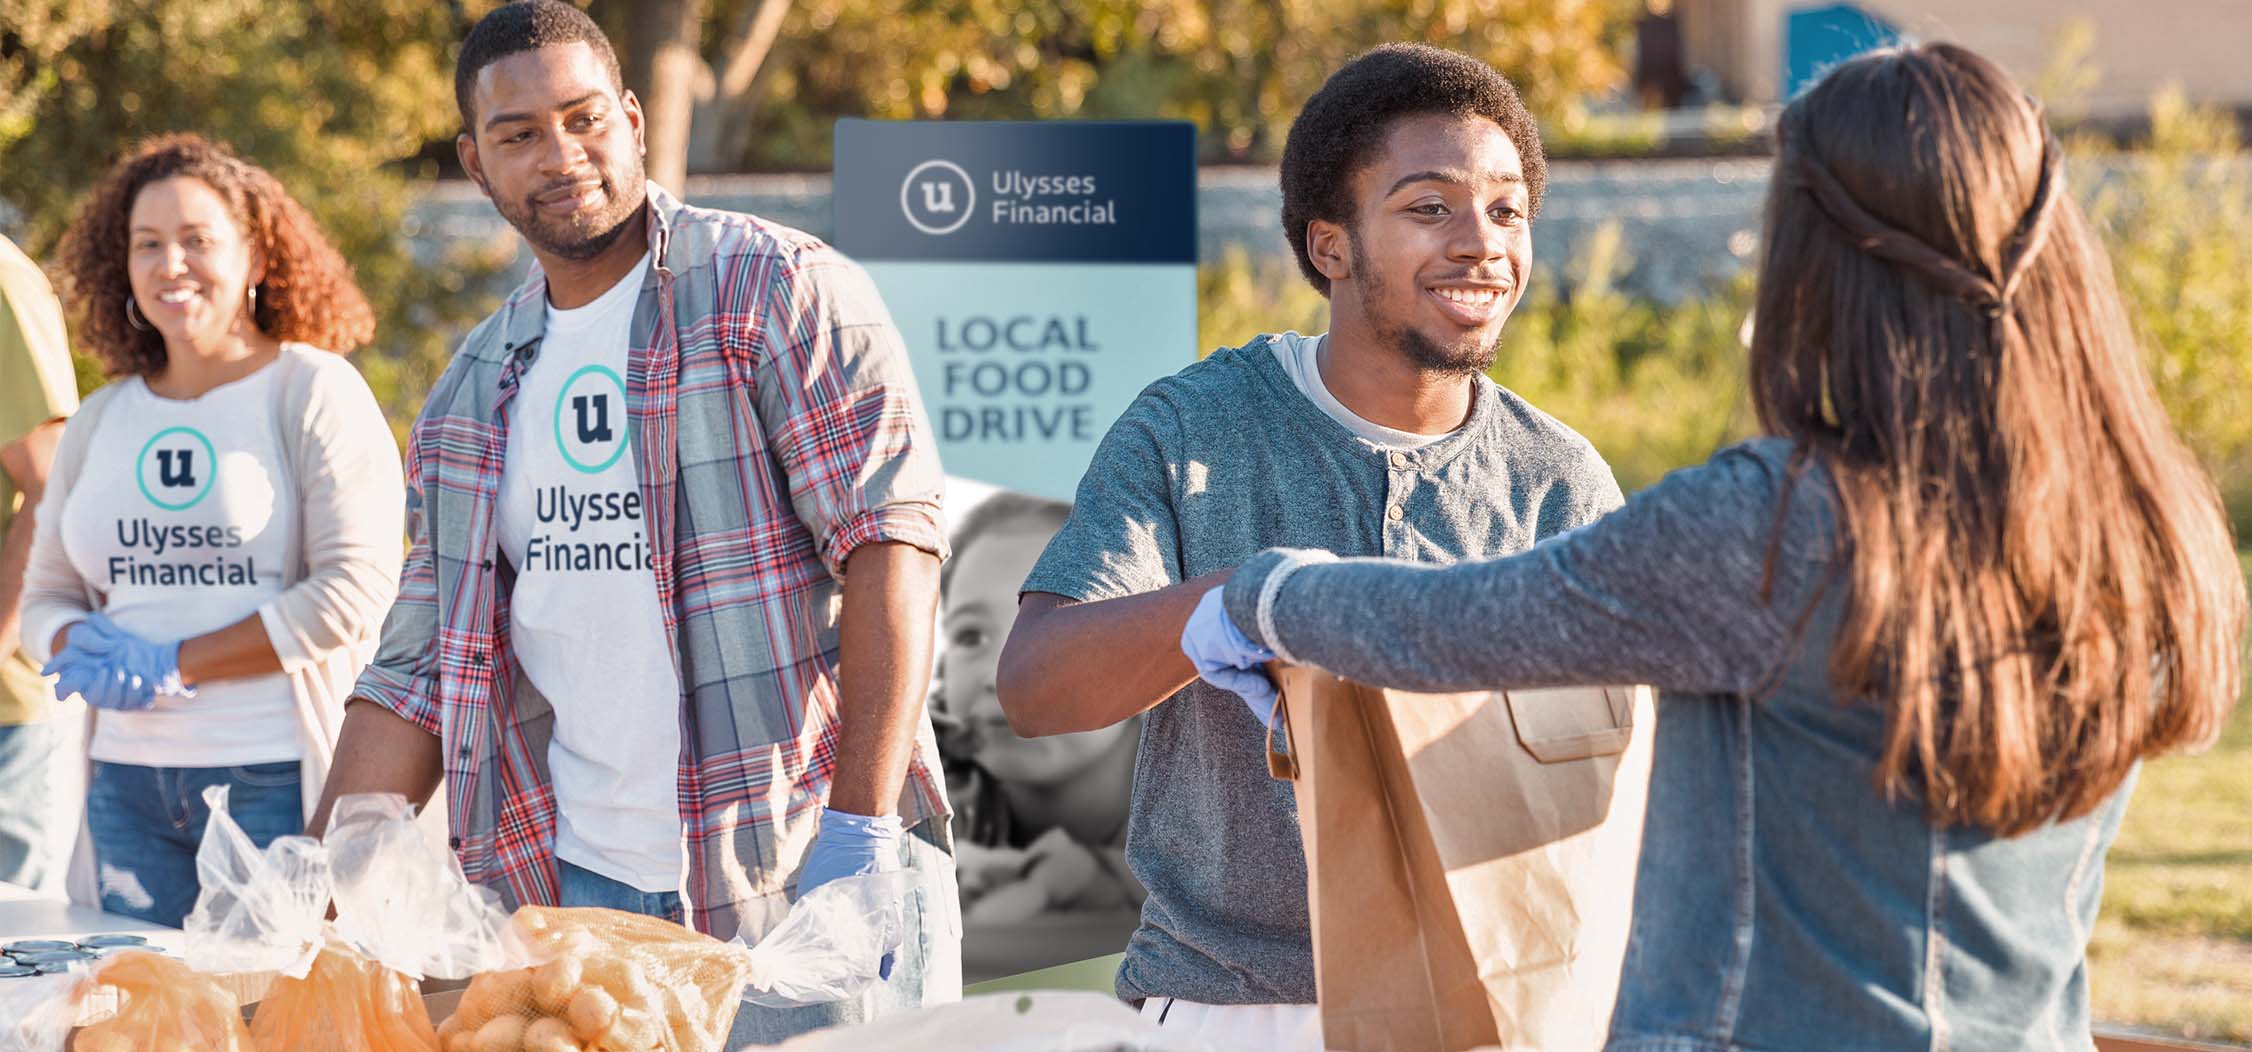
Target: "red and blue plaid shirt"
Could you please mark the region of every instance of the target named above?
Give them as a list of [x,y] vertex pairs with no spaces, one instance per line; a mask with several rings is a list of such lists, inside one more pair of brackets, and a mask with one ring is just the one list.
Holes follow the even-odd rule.
[[[842,566],[860,545],[902,541],[943,556],[942,473],[899,334],[864,271],[816,238],[747,216],[683,206],[652,184],[649,190],[651,261],[634,315],[626,381],[628,409],[660,602],[682,684],[678,797],[685,838],[687,920],[721,939],[744,927],[760,930],[785,907],[785,889],[809,846],[832,780],[838,724],[837,658]],[[546,283],[538,271],[465,340],[415,422],[406,459],[412,545],[378,653],[354,692],[441,738],[453,845],[470,879],[495,888],[510,906],[556,901],[556,805],[547,758],[555,714],[518,669],[508,642],[510,570],[501,555],[495,515],[514,394],[543,337]],[[928,718],[924,719],[898,811],[907,827],[950,813]]]

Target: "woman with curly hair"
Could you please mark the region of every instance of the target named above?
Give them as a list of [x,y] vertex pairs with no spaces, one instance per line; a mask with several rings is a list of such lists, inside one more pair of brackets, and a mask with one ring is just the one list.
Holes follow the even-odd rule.
[[87,399],[64,433],[40,511],[22,616],[24,648],[47,663],[59,698],[78,693],[93,707],[87,823],[72,893],[114,912],[177,927],[198,895],[194,855],[208,814],[203,789],[226,786],[230,814],[259,845],[301,830],[326,771],[344,700],[399,584],[404,493],[396,445],[367,384],[341,356],[370,339],[374,319],[343,258],[270,174],[191,134],[146,140],[93,189],[64,240],[63,269],[80,339],[115,380]]

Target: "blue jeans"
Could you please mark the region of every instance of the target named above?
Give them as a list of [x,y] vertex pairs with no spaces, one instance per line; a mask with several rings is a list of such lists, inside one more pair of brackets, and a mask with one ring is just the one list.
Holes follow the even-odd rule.
[[104,911],[177,928],[195,903],[199,892],[195,858],[210,813],[200,794],[206,786],[229,785],[228,814],[260,849],[282,836],[301,834],[303,827],[300,763],[291,761],[234,767],[162,768],[95,762],[88,791],[87,813]]
[[51,881],[68,860],[57,856],[59,841],[56,826],[62,819],[54,787],[56,765],[76,759],[65,755],[65,720],[77,717],[59,715],[36,723],[0,726],[0,882],[38,889]]
[[[743,1003],[724,1048],[776,1044],[792,1036],[836,1026],[856,1024],[889,1013],[956,1000],[960,997],[960,928],[958,898],[951,855],[924,837],[924,826],[901,837],[901,867],[913,875],[903,913],[905,937],[889,979],[852,1000],[785,1009]],[[568,907],[603,907],[680,921],[683,906],[677,893],[647,893],[559,860],[559,904]]]

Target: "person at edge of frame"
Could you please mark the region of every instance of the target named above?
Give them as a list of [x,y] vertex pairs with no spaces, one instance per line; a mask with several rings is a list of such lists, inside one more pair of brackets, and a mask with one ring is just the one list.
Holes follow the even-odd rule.
[[2084,1052],[2092,1047],[2087,948],[2101,904],[2105,863],[2144,759],[2212,743],[2239,697],[2246,591],[2218,487],[2175,433],[2155,392],[2100,241],[2065,185],[2066,164],[2043,111],[1997,64],[1958,46],[1934,44],[1878,52],[1844,63],[1783,111],[1768,198],[1748,378],[1763,434],[1670,475],[1600,521],[1528,553],[1437,568],[1303,550],[1261,552],[1198,603],[1181,636],[1198,669],[1263,711],[1275,691],[1260,669],[1275,658],[1377,685],[1424,691],[1644,681],[1662,692],[1631,936],[1607,1044],[1609,1052],[1770,1049]]

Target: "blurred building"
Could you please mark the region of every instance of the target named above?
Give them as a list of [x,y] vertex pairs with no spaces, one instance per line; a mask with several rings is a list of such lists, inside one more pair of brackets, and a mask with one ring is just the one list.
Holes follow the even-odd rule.
[[2132,118],[2144,112],[2152,93],[2168,83],[2179,83],[2194,101],[2252,110],[2252,63],[2244,52],[2252,37],[2252,3],[2245,0],[1874,0],[1827,4],[1818,0],[1679,0],[1666,4],[1679,21],[1686,67],[1692,75],[1710,76],[1726,100],[1755,104],[1782,102],[1836,61],[1901,38],[1956,41],[1992,58],[2029,86],[2051,67],[2076,26],[2086,26],[2088,50],[2078,72],[2097,75],[2081,99],[2087,116],[2098,119]]

